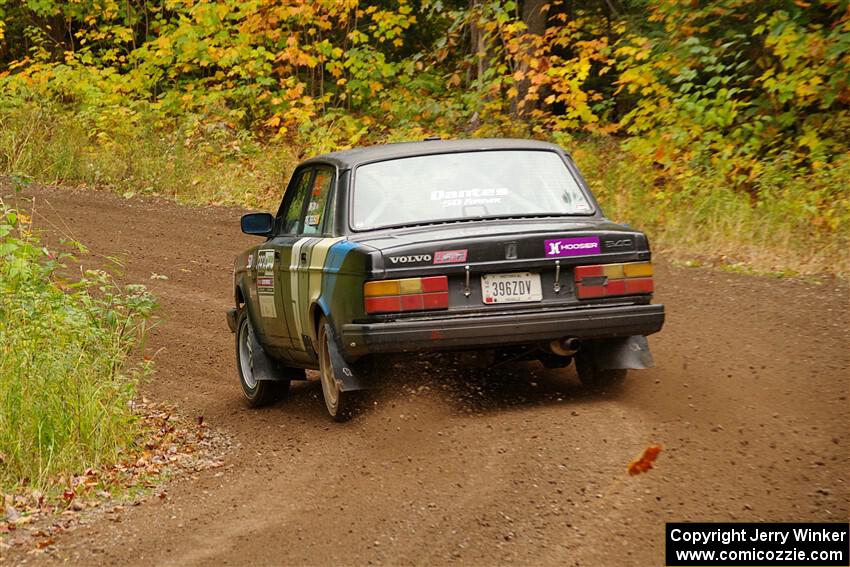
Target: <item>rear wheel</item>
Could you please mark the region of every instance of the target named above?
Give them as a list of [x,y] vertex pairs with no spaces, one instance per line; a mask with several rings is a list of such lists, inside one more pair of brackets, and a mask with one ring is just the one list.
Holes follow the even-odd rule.
[[330,352],[329,342],[333,340],[329,333],[329,324],[323,316],[319,326],[318,346],[319,370],[323,396],[328,413],[336,422],[343,422],[348,420],[352,417],[355,406],[357,392],[341,390],[341,384],[337,381]]
[[254,362],[256,349],[262,348],[254,337],[253,331],[246,309],[242,309],[237,318],[236,337],[236,348],[237,368],[243,393],[250,407],[261,407],[272,403],[281,397],[289,390],[290,380],[258,380],[254,370]]
[[595,357],[590,349],[586,350],[583,348],[575,355],[575,362],[576,370],[580,380],[584,386],[593,389],[600,389],[609,386],[615,385],[623,381],[627,374],[627,369],[602,369],[597,366]]

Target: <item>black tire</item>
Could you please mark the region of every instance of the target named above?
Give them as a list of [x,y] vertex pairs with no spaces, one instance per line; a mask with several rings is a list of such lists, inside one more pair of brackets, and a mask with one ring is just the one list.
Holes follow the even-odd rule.
[[574,357],[577,374],[582,384],[586,387],[594,390],[616,385],[622,382],[625,378],[627,374],[627,369],[602,369],[598,368],[595,362],[595,357],[590,349],[587,350],[583,347]]
[[291,382],[287,379],[271,381],[267,380],[257,380],[253,375],[253,349],[262,348],[253,338],[253,331],[246,310],[242,309],[237,317],[236,332],[236,365],[242,391],[249,406],[254,408],[266,406],[278,400],[288,391]]
[[333,339],[329,334],[329,325],[325,317],[322,317],[319,324],[318,343],[319,372],[325,406],[330,416],[337,422],[346,422],[353,416],[357,400],[357,392],[351,391],[342,391],[336,379],[329,348],[329,341]]

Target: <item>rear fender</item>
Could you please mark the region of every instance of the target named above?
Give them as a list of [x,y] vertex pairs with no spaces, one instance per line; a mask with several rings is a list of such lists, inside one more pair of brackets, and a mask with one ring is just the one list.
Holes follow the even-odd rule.
[[654,366],[653,360],[646,336],[636,335],[622,338],[595,340],[582,346],[582,350],[590,350],[596,367],[601,370],[626,369],[646,369]]

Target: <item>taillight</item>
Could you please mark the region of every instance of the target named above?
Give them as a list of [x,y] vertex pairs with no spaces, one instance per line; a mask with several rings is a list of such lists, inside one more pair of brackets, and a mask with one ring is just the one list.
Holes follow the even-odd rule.
[[448,281],[447,276],[434,276],[422,278],[412,278],[392,280],[371,281],[364,284],[364,306],[367,314],[448,309]]
[[648,262],[578,266],[574,269],[574,277],[576,285],[576,294],[579,299],[584,299],[625,295],[648,294],[654,291],[653,271],[652,264]]

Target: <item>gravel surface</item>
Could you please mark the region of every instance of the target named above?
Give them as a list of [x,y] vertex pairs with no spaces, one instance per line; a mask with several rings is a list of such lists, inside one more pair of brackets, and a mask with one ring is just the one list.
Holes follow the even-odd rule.
[[[89,245],[94,254],[89,261],[112,255],[124,261],[124,281],[146,283],[161,301],[161,319],[146,347],[157,362],[157,372],[143,393],[226,432],[235,443],[223,467],[169,487],[167,499],[154,499],[60,535],[51,554],[10,553],[5,563],[91,565],[468,565],[662,566],[665,521],[847,521],[850,514],[850,403],[850,315],[847,283],[835,279],[817,284],[675,267],[658,258],[656,301],[668,306],[665,330],[650,339],[657,367],[632,374],[615,390],[592,394],[579,386],[573,369],[545,370],[533,363],[486,370],[466,368],[450,357],[388,359],[371,407],[348,424],[332,424],[325,414],[318,382],[295,383],[289,398],[263,410],[249,410],[241,399],[234,364],[234,344],[223,315],[230,302],[233,255],[253,242],[238,231],[238,209],[188,208],[157,198],[124,198],[107,192],[32,188],[16,198],[2,185],[7,201],[29,209],[34,196],[35,221],[54,243],[63,233]],[[628,478],[625,466],[653,441],[665,445],[653,471]]]

